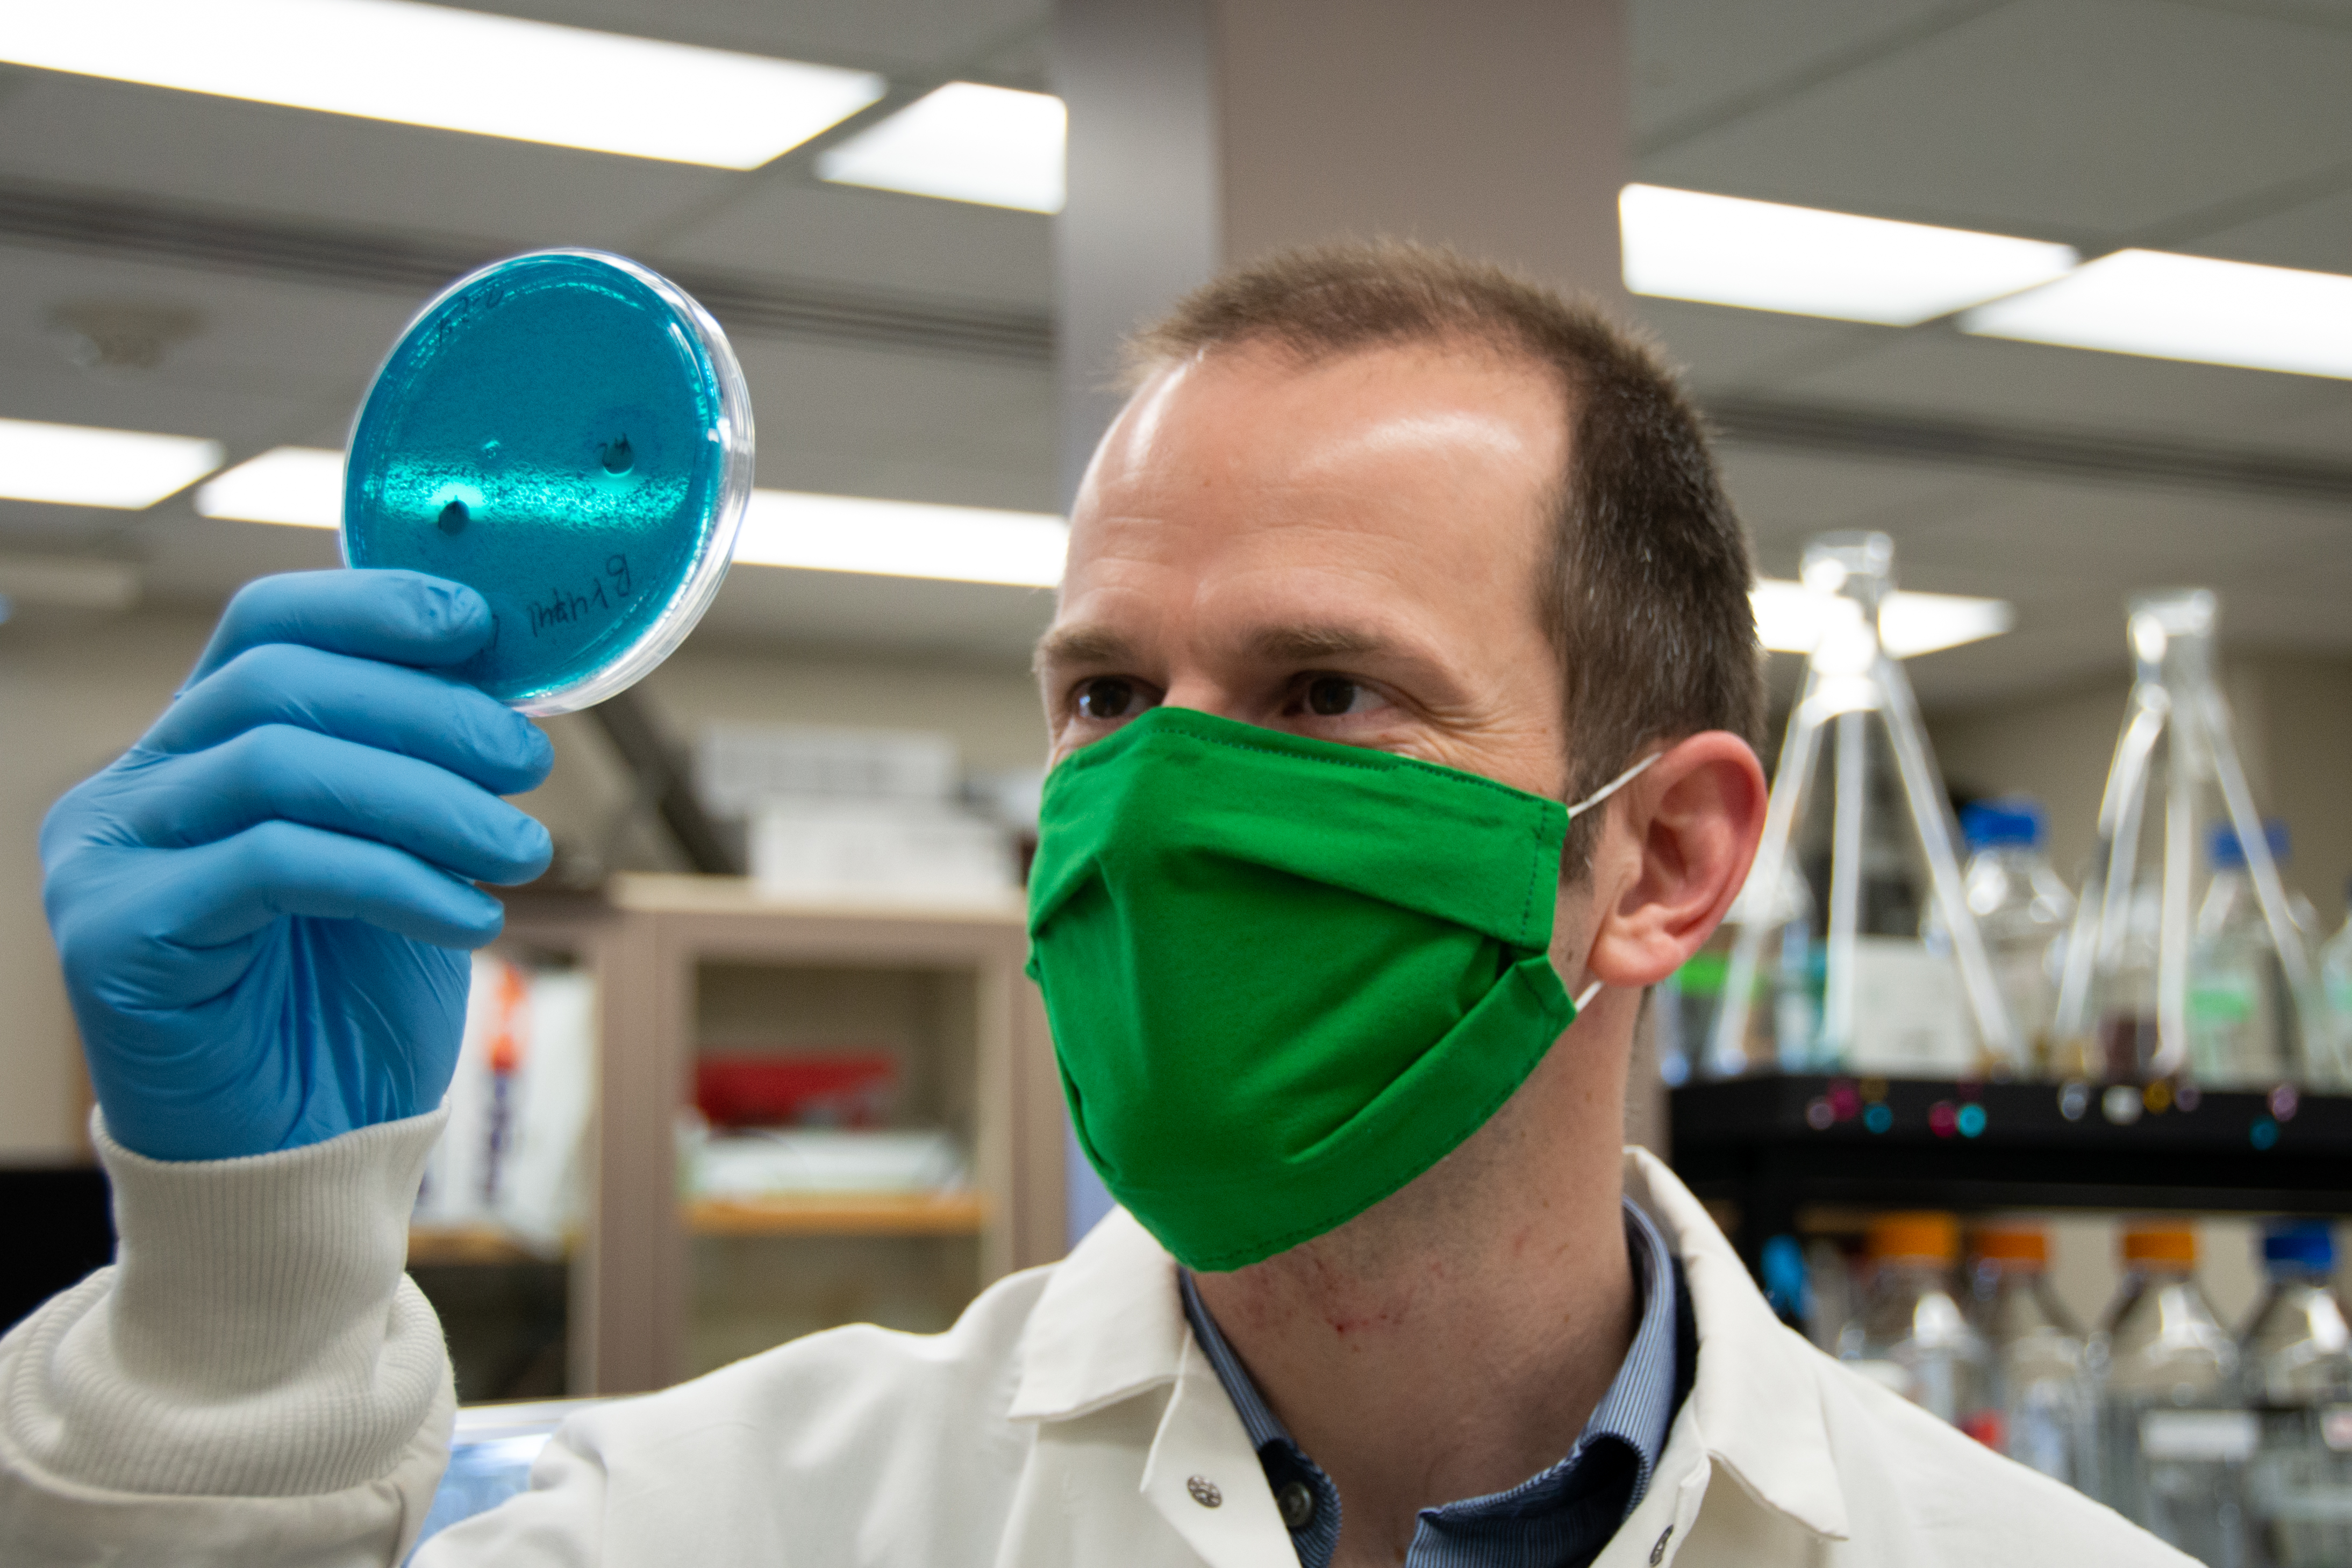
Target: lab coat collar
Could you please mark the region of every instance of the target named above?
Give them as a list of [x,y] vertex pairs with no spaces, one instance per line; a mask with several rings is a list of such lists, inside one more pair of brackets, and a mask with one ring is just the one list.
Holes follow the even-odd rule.
[[[1751,1496],[1822,1538],[1847,1539],[1848,1516],[1828,1436],[1811,1350],[1777,1321],[1735,1252],[1699,1203],[1660,1161],[1641,1149],[1626,1150],[1625,1192],[1658,1226],[1684,1270],[1701,1345],[1696,1380],[1680,1421],[1693,1426],[1707,1458],[1727,1469]],[[1008,1415],[1015,1420],[1053,1421],[1087,1415],[1151,1389],[1177,1385],[1184,1420],[1210,1420],[1221,1445],[1244,1434],[1191,1339],[1174,1278],[1175,1261],[1126,1210],[1114,1208],[1053,1271],[1022,1337],[1020,1379]]]
[[1190,1332],[1182,1314],[1173,1258],[1124,1209],[1115,1207],[1055,1266],[1022,1335],[1019,1382],[1008,1415],[1014,1420],[1055,1420],[1083,1416],[1178,1378]]
[[1642,1148],[1626,1149],[1625,1192],[1654,1221],[1683,1264],[1699,1340],[1696,1376],[1683,1416],[1692,1421],[1709,1458],[1727,1469],[1753,1497],[1821,1537],[1844,1541],[1851,1528],[1821,1402],[1816,1352],[1778,1321],[1737,1254],[1698,1201],[1660,1161]]

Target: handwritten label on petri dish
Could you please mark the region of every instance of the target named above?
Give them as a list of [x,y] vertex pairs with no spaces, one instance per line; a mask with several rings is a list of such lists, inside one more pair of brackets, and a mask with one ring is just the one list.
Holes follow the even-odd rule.
[[614,554],[606,560],[603,576],[589,581],[584,591],[570,591],[559,586],[551,588],[547,601],[527,604],[532,635],[538,637],[544,629],[583,623],[593,612],[608,615],[631,595],[631,577],[625,554]]

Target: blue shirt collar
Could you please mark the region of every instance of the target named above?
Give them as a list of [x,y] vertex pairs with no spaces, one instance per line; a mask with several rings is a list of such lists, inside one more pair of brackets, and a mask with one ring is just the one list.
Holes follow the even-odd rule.
[[[1628,1249],[1642,1307],[1632,1346],[1569,1454],[1555,1466],[1505,1491],[1423,1510],[1407,1562],[1409,1568],[1460,1563],[1588,1563],[1645,1495],[1689,1377],[1680,1289],[1673,1258],[1652,1221],[1629,1201],[1623,1206]],[[1335,1487],[1275,1416],[1202,1301],[1188,1271],[1178,1270],[1185,1314],[1261,1459],[1305,1568],[1327,1568],[1339,1534],[1340,1501]]]

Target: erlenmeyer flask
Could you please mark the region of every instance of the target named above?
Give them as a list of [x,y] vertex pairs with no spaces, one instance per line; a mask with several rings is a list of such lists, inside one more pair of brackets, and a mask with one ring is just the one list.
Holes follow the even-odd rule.
[[[2230,716],[2212,667],[2219,604],[2210,590],[2178,590],[2136,596],[2128,605],[2127,630],[2137,674],[2101,806],[2099,833],[2069,939],[2053,1031],[2067,1067],[2084,1075],[2126,1081],[2175,1076],[2240,1087],[2298,1077],[2326,1087],[2346,1082],[2339,1043],[2326,1025],[2310,958],[2234,746]],[[2223,830],[2260,920],[2235,924],[2274,955],[2281,1006],[2270,1038],[2237,1030],[2242,1048],[2195,1050],[2201,1036],[2193,1014],[2194,977],[2212,956],[2199,942],[2198,915],[2207,902],[2218,830]]]
[[[1773,781],[1765,830],[1736,925],[1706,1064],[1713,1072],[1843,1070],[1928,1077],[2015,1071],[2025,1065],[2021,1036],[2001,1000],[1963,884],[1951,814],[1906,675],[1880,644],[1878,614],[1892,588],[1893,541],[1881,533],[1839,533],[1818,537],[1804,552],[1803,581],[1828,600],[1831,622],[1811,653]],[[1795,941],[1790,915],[1801,907],[1807,941]],[[1771,1027],[1757,1028],[1757,1009],[1770,1006]],[[1793,876],[1805,897],[1777,892]]]

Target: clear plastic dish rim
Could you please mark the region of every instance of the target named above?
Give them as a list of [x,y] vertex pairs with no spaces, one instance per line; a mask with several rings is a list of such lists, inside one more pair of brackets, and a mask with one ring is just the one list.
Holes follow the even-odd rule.
[[[702,619],[729,571],[755,479],[754,429],[747,381],[721,327],[698,300],[655,270],[617,254],[583,247],[558,247],[518,253],[478,267],[444,287],[410,319],[383,357],[352,419],[346,443],[347,466],[369,403],[384,371],[421,325],[453,298],[515,262],[560,257],[582,259],[613,267],[648,288],[684,321],[712,366],[718,384],[719,413],[715,436],[723,449],[718,508],[691,570],[653,623],[616,658],[569,685],[520,699],[501,699],[511,708],[529,716],[549,716],[589,708],[636,684],[672,653]],[[344,489],[345,515],[337,533],[344,565],[353,567],[348,523],[349,476]]]

